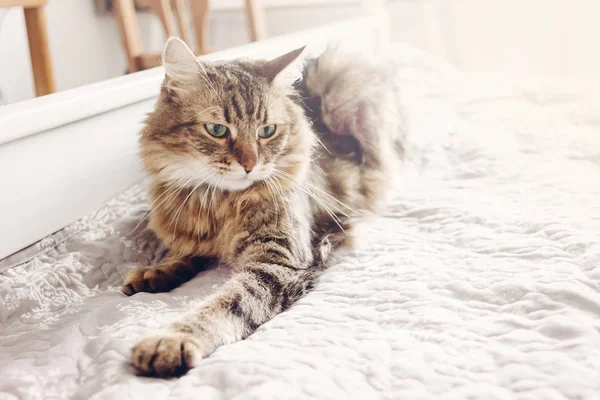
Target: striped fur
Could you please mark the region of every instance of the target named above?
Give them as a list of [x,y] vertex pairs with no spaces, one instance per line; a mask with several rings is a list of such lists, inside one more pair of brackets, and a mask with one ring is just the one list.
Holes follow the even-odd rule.
[[[368,102],[352,105],[344,123],[340,119],[340,106],[333,117],[325,109],[306,116],[303,101],[315,100],[321,109],[320,99],[334,95],[337,87],[329,71],[322,72],[311,63],[305,71],[305,83],[293,88],[279,81],[278,76],[299,55],[298,50],[269,62],[234,62],[200,65],[182,43],[170,40],[165,51],[166,76],[159,99],[141,134],[141,155],[146,169],[152,178],[150,197],[152,201],[150,225],[171,252],[155,269],[142,268],[132,271],[124,282],[124,292],[129,295],[142,291],[155,292],[171,290],[194,276],[211,257],[233,265],[235,273],[227,283],[201,306],[166,328],[141,340],[133,349],[132,363],[141,372],[148,375],[173,376],[182,374],[220,346],[240,340],[251,334],[262,324],[286,309],[311,288],[325,264],[330,250],[349,245],[350,234],[360,212],[373,210],[387,184],[389,169],[395,167],[398,155],[389,151],[400,138],[397,114],[381,115],[375,109],[391,105]],[[256,177],[239,178],[242,159],[249,151],[256,160]],[[212,138],[202,127],[206,122],[223,124],[231,130],[226,138]],[[264,140],[255,134],[262,125],[277,124],[276,135]],[[389,129],[372,137],[373,118],[383,118]],[[378,76],[376,70],[366,66],[363,73]],[[377,97],[391,102],[387,89]],[[331,150],[316,146],[321,141]],[[327,60],[327,54],[318,59]]]

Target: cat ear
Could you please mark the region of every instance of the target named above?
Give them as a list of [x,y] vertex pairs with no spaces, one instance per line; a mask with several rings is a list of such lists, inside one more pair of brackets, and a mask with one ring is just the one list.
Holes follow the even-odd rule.
[[300,48],[287,53],[264,64],[262,68],[264,74],[271,83],[277,78],[277,80],[283,79],[293,81],[298,78],[301,72],[301,64],[299,57],[304,50],[306,46]]
[[165,44],[162,55],[162,61],[165,69],[166,77],[178,81],[189,81],[197,78],[199,71],[201,71],[201,66],[195,55],[185,43],[181,39],[174,37],[170,37]]

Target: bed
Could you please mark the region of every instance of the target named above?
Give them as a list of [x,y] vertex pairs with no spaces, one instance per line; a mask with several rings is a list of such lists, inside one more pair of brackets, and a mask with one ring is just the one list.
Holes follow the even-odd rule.
[[[388,49],[400,66],[398,74],[409,131],[404,168],[393,178],[398,185],[385,212],[363,225],[355,251],[336,257],[311,293],[242,342],[222,347],[182,378],[167,380],[136,376],[128,361],[131,347],[139,337],[176,317],[216,289],[230,274],[226,266],[216,265],[170,293],[125,295],[119,290],[124,276],[134,265],[149,265],[161,256],[161,246],[144,225],[148,203],[136,153],[136,134],[144,114],[150,110],[162,73],[157,69],[0,109],[0,175],[3,189],[0,211],[0,399],[492,399],[597,399],[600,393],[600,102],[594,96],[600,86],[591,80],[557,79],[513,79],[466,74],[407,46],[395,44]],[[247,46],[209,57],[270,56],[307,41],[316,53],[328,40],[379,42],[381,25],[374,19],[364,18]]]

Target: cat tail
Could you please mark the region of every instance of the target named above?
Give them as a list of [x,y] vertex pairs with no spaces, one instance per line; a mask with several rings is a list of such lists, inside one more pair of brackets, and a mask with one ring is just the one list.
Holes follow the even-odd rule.
[[326,268],[328,259],[331,252],[332,246],[328,234],[313,244],[313,261],[310,267],[302,272],[298,278],[290,282],[283,288],[282,293],[283,297],[282,302],[283,311],[287,309],[296,301],[312,290],[317,279]]

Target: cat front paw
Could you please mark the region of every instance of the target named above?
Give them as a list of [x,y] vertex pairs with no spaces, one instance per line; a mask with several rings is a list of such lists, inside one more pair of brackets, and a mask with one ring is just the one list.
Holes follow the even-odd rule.
[[154,293],[170,291],[193,278],[199,269],[204,268],[206,264],[206,259],[199,257],[173,257],[165,260],[155,268],[137,268],[129,272],[124,281],[122,291],[129,296],[139,292],[147,292]]
[[200,341],[196,338],[188,334],[172,332],[166,332],[144,338],[132,349],[132,365],[143,375],[162,377],[168,377],[181,376],[196,365],[195,362],[202,358]]
[[136,293],[143,292],[156,293],[169,291],[181,284],[181,280],[176,276],[171,276],[164,271],[163,269],[159,268],[152,269],[148,268],[136,268],[128,273],[123,284],[122,290],[126,295],[130,296]]

